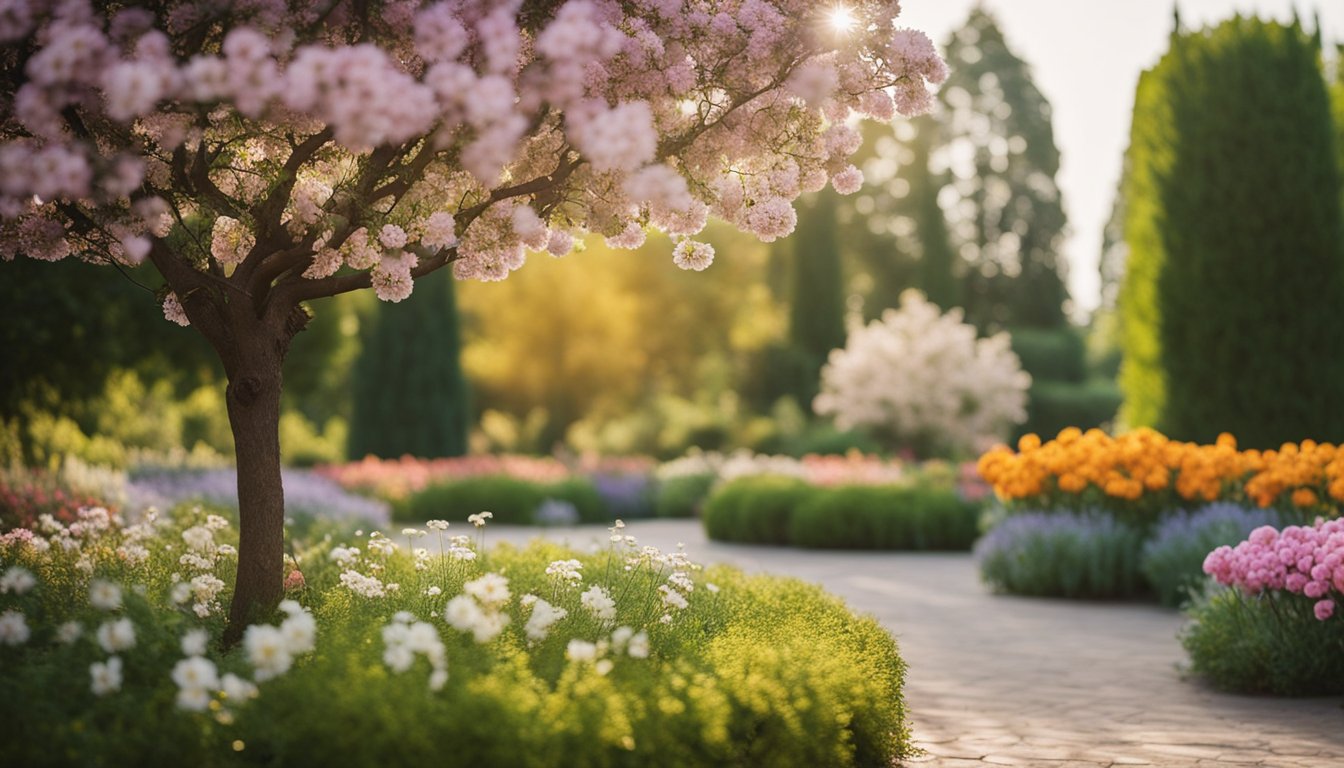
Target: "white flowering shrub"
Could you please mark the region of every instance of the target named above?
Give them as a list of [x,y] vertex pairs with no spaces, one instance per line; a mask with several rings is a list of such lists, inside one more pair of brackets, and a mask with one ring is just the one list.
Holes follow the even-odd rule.
[[[461,534],[443,519],[394,532],[316,530],[310,539],[291,528],[285,598],[271,616],[257,616],[234,647],[223,648],[224,616],[237,538],[232,520],[186,506],[130,524],[102,509],[83,510],[70,526],[51,519],[0,534],[0,720],[24,738],[0,739],[0,765],[385,765],[389,755],[409,764],[497,765],[714,764],[790,766],[890,764],[909,754],[901,696],[903,665],[887,632],[810,586],[723,569],[707,573],[686,554],[642,546],[618,520],[603,551],[582,556],[554,545],[485,549],[490,513],[473,514]],[[787,719],[799,728],[769,729]]]
[[839,429],[867,429],[897,445],[922,453],[975,454],[1006,438],[1011,426],[1026,420],[1027,391],[1031,383],[1005,333],[978,339],[975,327],[963,322],[960,308],[943,313],[916,290],[902,293],[900,310],[890,309],[869,325],[853,327],[843,349],[833,350],[821,376],[821,390],[813,405],[818,415],[833,416]]

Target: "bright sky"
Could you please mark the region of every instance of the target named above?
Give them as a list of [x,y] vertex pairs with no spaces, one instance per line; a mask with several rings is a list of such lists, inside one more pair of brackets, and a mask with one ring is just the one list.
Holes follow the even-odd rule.
[[[1080,310],[1089,311],[1099,303],[1098,259],[1102,231],[1109,214],[1128,136],[1134,92],[1140,72],[1156,63],[1166,49],[1172,22],[1173,0],[981,0],[997,19],[1011,48],[1031,66],[1036,83],[1053,107],[1056,141],[1063,155],[1059,180],[1072,231],[1065,247],[1070,265],[1069,289]],[[1293,15],[1293,0],[1178,0],[1183,24],[1188,29],[1216,23],[1238,12],[1289,21]],[[903,0],[900,23],[929,33],[941,48],[951,31],[961,26],[978,0]],[[1320,14],[1327,50],[1344,39],[1344,3],[1320,2]],[[1310,25],[1313,7],[1300,3],[1302,18]]]

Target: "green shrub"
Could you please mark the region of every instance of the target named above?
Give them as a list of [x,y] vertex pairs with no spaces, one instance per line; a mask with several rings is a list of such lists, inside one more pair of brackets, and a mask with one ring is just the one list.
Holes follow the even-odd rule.
[[1141,534],[1108,514],[1097,512],[1088,514],[1042,513],[1013,514],[1004,518],[976,544],[975,551],[983,580],[999,591],[1018,595],[1078,598],[1116,598],[1133,596],[1142,590],[1142,582],[1138,569]]
[[[205,658],[217,673],[259,678],[245,646],[226,652],[217,645],[223,626],[219,609],[203,620],[170,598],[184,527],[202,521],[180,511],[172,523],[144,541],[150,557],[134,567],[111,553],[125,541],[115,528],[86,553],[94,563],[94,576],[122,584],[122,607],[110,613],[90,607],[88,578],[77,565],[81,553],[20,547],[4,550],[7,566],[17,563],[37,576],[34,589],[0,595],[0,613],[22,611],[32,637],[0,647],[0,719],[9,738],[0,739],[0,765],[332,765],[379,768],[389,764],[607,767],[649,765],[890,766],[912,755],[902,696],[904,666],[893,639],[873,619],[855,617],[840,601],[809,584],[722,568],[686,575],[697,583],[667,624],[658,587],[667,576],[651,559],[627,572],[623,547],[584,556],[546,543],[522,550],[501,546],[472,560],[433,557],[419,570],[405,551],[383,556],[368,547],[350,563],[336,563],[323,540],[291,542],[307,586],[291,594],[303,605],[281,606],[315,621],[315,648],[295,650],[293,666],[257,683],[257,698],[224,698],[211,687],[204,711],[180,708],[172,670],[185,659],[181,639],[190,628],[206,629]],[[465,595],[465,583],[487,573],[504,574],[510,594],[499,609],[510,620],[484,643],[444,622],[446,602]],[[586,581],[603,586],[615,602],[616,625],[647,634],[647,658],[584,607],[578,589],[557,588],[547,564],[576,557]],[[99,623],[124,616],[135,625],[135,646],[118,651],[124,666],[121,684],[100,696],[91,691],[90,665],[109,658],[94,637]],[[432,687],[430,654],[417,650],[405,671],[394,671],[388,629],[422,619],[448,673],[439,690]],[[340,581],[346,567],[401,585],[383,597],[360,596]],[[568,612],[539,637],[529,637],[527,623],[543,605],[524,606],[527,594],[539,595]],[[69,644],[54,642],[57,625],[70,619],[84,623],[83,635]],[[574,641],[587,642],[600,661],[575,658]],[[227,528],[217,534],[219,543],[236,541]],[[226,557],[218,575],[231,580]]]
[[699,473],[666,478],[658,481],[655,493],[654,509],[656,517],[671,518],[687,518],[697,516],[718,476],[712,473]]
[[813,491],[811,486],[798,478],[763,475],[740,478],[729,482],[716,489],[706,502],[703,513],[704,524],[710,538],[727,541],[784,545],[790,543],[790,521],[794,511]]
[[571,503],[575,508],[582,522],[599,522],[608,520],[607,512],[599,494],[589,480],[577,477],[554,483],[538,483],[503,475],[485,475],[432,483],[394,506],[393,515],[397,521],[420,522],[432,519],[461,519],[481,511],[492,511],[494,523],[529,524],[534,523],[534,513],[545,500],[552,499]]
[[1344,694],[1344,617],[1338,616],[1319,622],[1312,613],[1315,600],[1299,595],[1270,591],[1256,597],[1245,596],[1236,590],[1219,588],[1197,599],[1188,611],[1191,621],[1180,637],[1191,658],[1191,670],[1221,689],[1243,693],[1268,693],[1291,696],[1330,695]]
[[1034,382],[1081,383],[1086,375],[1086,347],[1080,332],[1070,326],[1050,329],[1036,328],[1017,328],[1011,330],[1011,346],[1019,358],[1023,369],[1030,373]]
[[543,497],[566,502],[573,505],[578,514],[580,523],[600,523],[609,522],[612,518],[600,493],[592,481],[582,477],[572,477],[565,480],[540,486]]
[[790,524],[790,543],[797,546],[819,548],[923,550],[967,550],[977,536],[978,506],[958,497],[954,492],[929,488],[885,486],[848,486],[816,491],[796,509]]
[[1045,381],[1034,381],[1029,393],[1028,420],[1015,429],[1014,440],[1026,434],[1055,435],[1067,427],[1077,427],[1084,430],[1106,424],[1114,420],[1123,398],[1117,386],[1110,381],[1090,381],[1082,384]]

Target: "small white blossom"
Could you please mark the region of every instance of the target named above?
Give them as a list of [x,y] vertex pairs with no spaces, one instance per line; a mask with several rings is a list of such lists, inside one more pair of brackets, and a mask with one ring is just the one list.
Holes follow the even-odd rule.
[[172,672],[172,679],[179,687],[177,702],[179,708],[190,711],[204,711],[208,706],[211,699],[211,691],[219,688],[220,682],[215,664],[207,659],[197,656],[178,661]]
[[487,520],[493,518],[492,512],[484,511],[479,513],[470,515],[468,517],[468,521],[476,527],[480,528],[485,526]]
[[96,635],[100,646],[109,654],[131,649],[136,643],[136,635],[134,626],[128,617],[104,622],[98,629]]
[[434,597],[439,595],[442,593],[442,589],[437,586],[431,586],[426,588],[424,592],[426,596]]
[[95,662],[90,665],[91,690],[94,695],[101,696],[120,690],[122,683],[122,662],[119,657],[113,656],[105,662]]
[[640,631],[631,637],[627,646],[627,652],[629,656],[633,658],[644,659],[649,656],[649,640],[646,632]]
[[59,643],[67,645],[74,643],[82,634],[83,630],[83,625],[76,621],[67,621],[58,626],[56,633],[56,638]]
[[596,644],[578,639],[571,639],[568,644],[566,650],[566,658],[575,662],[595,662],[599,653]]
[[12,566],[0,578],[0,594],[12,592],[17,595],[25,594],[37,584],[36,578],[31,572],[20,566]]
[[293,661],[286,639],[278,627],[267,625],[252,625],[245,631],[243,644],[249,660],[255,671],[256,680],[260,682],[279,676],[289,670]]
[[205,526],[194,526],[182,532],[182,538],[189,548],[196,552],[208,555],[213,555],[216,549],[212,530]]
[[616,614],[616,604],[604,588],[599,585],[595,585],[580,595],[581,603],[594,617],[603,622],[609,622],[614,621]]
[[205,655],[208,639],[208,633],[202,629],[193,629],[184,634],[181,640],[181,646],[183,653],[189,657],[196,657]]
[[11,608],[0,615],[0,644],[14,646],[23,644],[30,638],[31,632],[27,624],[24,614]]
[[258,688],[254,683],[227,672],[221,679],[221,690],[227,699],[234,701],[243,701],[254,698],[258,695]]
[[442,520],[431,520],[426,523],[427,528],[432,530],[443,531],[447,530],[449,527],[449,522]]
[[96,609],[106,611],[113,611],[119,609],[122,604],[122,591],[116,584],[100,579],[94,581],[90,584],[89,595],[90,604]]
[[488,573],[463,585],[464,592],[476,598],[483,606],[494,607],[502,605],[508,601],[511,595],[508,586],[508,579],[496,573]]
[[566,617],[568,613],[565,609],[554,606],[543,599],[528,595],[534,598],[531,614],[524,627],[524,631],[529,640],[533,642],[540,642],[546,638],[554,624]]

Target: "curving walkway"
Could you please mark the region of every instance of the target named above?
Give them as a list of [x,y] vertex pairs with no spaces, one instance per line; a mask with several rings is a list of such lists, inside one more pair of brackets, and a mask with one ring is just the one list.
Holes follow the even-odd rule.
[[[906,696],[917,744],[928,753],[908,765],[952,767],[1006,765],[1088,768],[1129,765],[1184,766],[1242,765],[1293,768],[1344,768],[1344,702],[1338,699],[1289,700],[1226,695],[1181,677],[1184,653],[1175,637],[1183,621],[1178,613],[1147,605],[1084,603],[991,596],[978,581],[972,558],[965,554],[853,553],[726,545],[707,541],[698,523],[690,521],[635,521],[626,530],[644,543],[668,549],[683,541],[694,560],[798,577],[821,585],[844,598],[857,611],[874,615],[896,636],[909,667]],[[488,541],[524,542],[540,534],[585,549],[603,546],[608,533],[598,526],[544,530],[499,526],[489,528]]]

